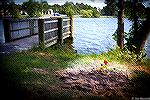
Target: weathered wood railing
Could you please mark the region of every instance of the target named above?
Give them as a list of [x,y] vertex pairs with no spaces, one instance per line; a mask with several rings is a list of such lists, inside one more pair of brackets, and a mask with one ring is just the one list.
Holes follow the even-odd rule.
[[72,29],[73,24],[72,22],[72,18],[64,17],[65,18],[59,17],[57,18],[43,18],[38,20],[39,32],[39,42],[40,46],[48,47],[56,43],[63,43],[63,40],[68,37],[69,37],[73,36],[71,34],[73,30]]
[[36,18],[31,18],[27,19],[4,19],[3,22],[4,28],[5,42],[9,42],[19,39],[26,37],[29,37],[38,33],[38,19]]
[[15,40],[20,39],[27,37],[29,37],[36,34],[39,34],[39,43],[40,47],[42,44],[44,47],[48,47],[56,43],[63,43],[63,40],[68,37],[72,37],[73,27],[73,19],[68,17],[51,17],[49,18],[38,18],[20,19],[4,19],[3,22],[4,28],[5,42],[10,42]]

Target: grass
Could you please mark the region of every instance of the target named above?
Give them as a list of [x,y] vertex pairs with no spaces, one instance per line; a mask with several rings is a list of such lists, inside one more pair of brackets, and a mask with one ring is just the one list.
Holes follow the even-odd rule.
[[[13,90],[12,91],[14,92],[10,92],[12,95],[13,96],[17,95],[18,96],[18,92],[16,92],[16,90],[19,91],[19,93],[21,93],[20,91],[27,91],[27,94],[31,92],[32,92],[33,99],[34,97],[38,97],[40,91],[41,93],[40,97],[42,98],[43,96],[41,95],[47,95],[45,97],[51,98],[52,97],[66,97],[66,95],[70,94],[71,96],[71,92],[69,90],[66,94],[64,91],[56,91],[58,89],[49,88],[54,85],[57,86],[58,83],[59,85],[59,80],[57,79],[55,75],[55,71],[63,69],[70,67],[69,65],[76,59],[81,57],[77,55],[79,54],[75,54],[74,52],[68,44],[67,43],[64,45],[56,45],[46,49],[37,48],[33,48],[33,49],[26,52],[16,53],[17,54],[6,55],[1,59],[2,61],[2,63],[0,63],[1,69],[1,73],[3,76],[2,82],[5,88],[3,91],[7,90]],[[54,93],[49,93],[49,90],[50,91],[54,91],[56,92]],[[6,94],[9,92],[7,91]],[[45,94],[47,94],[48,92],[48,95]]]
[[107,52],[105,52],[99,55],[100,58],[106,59],[110,62],[117,62],[121,64],[136,65],[144,66],[149,67],[150,67],[150,59],[146,58],[145,58],[141,56],[138,57],[138,55],[130,52],[127,48],[122,49],[122,50],[118,48],[114,49],[111,49]]
[[[80,54],[80,55],[75,53],[70,44],[71,43],[67,41],[62,45],[58,45],[58,44],[46,49],[37,48],[33,48],[33,49],[26,52],[23,52],[9,55],[2,58],[2,63],[0,63],[1,68],[1,72],[4,77],[4,86],[8,87],[13,90],[15,86],[16,87],[20,89],[21,88],[25,89],[25,91],[32,91],[32,96],[34,93],[34,96],[30,98],[37,97],[42,97],[49,96],[46,98],[55,97],[61,97],[65,99],[65,98],[68,94],[69,98],[71,98],[75,95],[79,95],[79,91],[75,91],[67,90],[68,91],[56,89],[51,88],[52,85],[56,86],[60,84],[60,82],[55,75],[55,71],[64,69],[72,66],[76,64],[88,64],[92,63],[96,60],[102,60],[106,59],[110,62],[118,62],[122,64],[137,64],[148,67],[150,67],[150,60],[148,59],[143,59],[139,62],[137,63],[136,56],[137,55],[132,55],[128,53],[130,51],[126,50],[122,50],[124,51],[118,49],[112,50],[109,51],[98,55],[96,54],[90,54],[86,55],[84,54]],[[11,86],[6,86],[5,82],[11,84],[15,84]],[[54,91],[50,93],[49,92],[49,91]],[[40,92],[42,94],[39,96]],[[43,91],[45,91],[44,93],[43,95]]]

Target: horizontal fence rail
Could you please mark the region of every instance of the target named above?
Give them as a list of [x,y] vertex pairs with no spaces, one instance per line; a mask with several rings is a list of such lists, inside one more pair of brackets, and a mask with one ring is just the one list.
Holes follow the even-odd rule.
[[71,27],[70,23],[70,19],[63,19],[63,28],[62,26],[63,30],[63,39],[67,38],[68,37],[69,37],[71,32],[70,31],[70,25]]
[[63,43],[63,40],[71,36],[71,21],[69,17],[62,18],[60,17],[58,18],[46,18],[40,19],[38,20],[39,32],[39,43],[41,46],[48,47],[56,43]]
[[34,18],[30,19],[32,18],[28,19],[5,19],[3,20],[4,30],[5,40],[6,42],[10,42],[15,40],[27,37],[34,35],[38,33],[38,19],[32,19]]

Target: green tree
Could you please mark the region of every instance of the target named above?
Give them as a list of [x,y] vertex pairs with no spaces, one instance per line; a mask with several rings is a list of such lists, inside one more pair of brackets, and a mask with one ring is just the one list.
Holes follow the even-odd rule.
[[13,5],[12,3],[10,12],[12,16],[12,17],[16,18],[20,18],[21,17],[20,10],[21,9],[18,5],[14,4]]
[[45,11],[46,13],[49,8],[48,2],[46,1],[42,1],[40,4],[40,6],[43,8],[39,9],[41,11],[39,12]]
[[23,2],[22,7],[23,5],[23,7],[26,11],[30,17],[39,16],[41,16],[42,6],[40,3],[33,0],[29,0],[28,2]]
[[107,4],[107,6],[103,7],[102,12],[103,15],[108,16],[117,16],[118,12],[118,6],[117,8],[116,3],[111,1],[112,2],[106,2]]
[[100,13],[95,6],[92,10],[93,12],[93,17],[97,18],[100,17]]
[[65,7],[64,12],[67,16],[73,16],[75,14],[74,10],[70,7]]
[[75,14],[76,10],[73,2],[66,2],[63,6],[63,13],[69,16],[73,16]]
[[80,15],[82,15],[82,17],[89,18],[87,17],[92,17],[93,15],[93,11],[91,10],[82,10],[84,9],[80,10]]
[[[150,31],[150,24],[149,26],[150,20],[150,8],[144,8],[144,11],[143,12],[139,12],[137,9],[137,8],[139,9],[142,4],[141,4],[136,0],[135,1],[134,3],[133,1],[133,9],[132,7],[133,14],[130,15],[132,15],[131,18],[133,22],[132,28],[131,29],[129,33],[128,34],[127,43],[127,47],[128,47],[130,51],[135,52],[137,54],[141,53],[141,51],[143,51],[145,43],[146,43],[147,38]],[[141,18],[145,18],[145,20],[141,21],[139,21],[139,17]],[[142,9],[143,11],[143,8]]]

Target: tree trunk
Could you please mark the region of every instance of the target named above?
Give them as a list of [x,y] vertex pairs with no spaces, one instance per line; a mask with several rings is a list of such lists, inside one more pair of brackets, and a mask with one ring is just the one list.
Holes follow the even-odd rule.
[[136,34],[135,32],[135,36],[134,34],[132,45],[133,45],[137,48],[135,48],[135,53],[137,53],[137,54],[142,50],[144,49],[144,46],[146,42],[148,36],[150,32],[150,24],[149,26],[150,20],[150,8],[146,8],[146,16],[147,14],[146,19],[147,20],[143,21],[143,22],[139,29],[138,29]]
[[138,0],[133,0],[133,16],[134,26],[133,24],[134,30],[135,35],[136,34],[138,29],[138,21],[137,10]]
[[117,45],[122,49],[124,46],[124,20],[123,22],[124,16],[124,0],[118,0],[118,9],[119,7],[118,16],[118,24],[117,37]]

